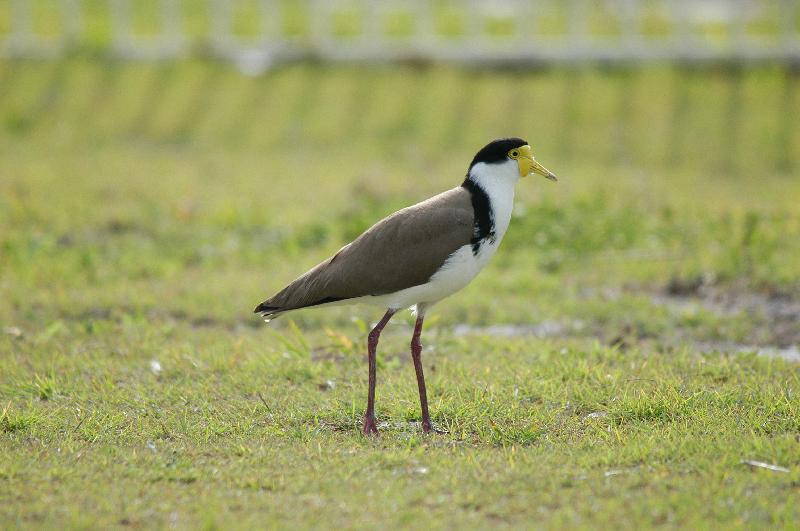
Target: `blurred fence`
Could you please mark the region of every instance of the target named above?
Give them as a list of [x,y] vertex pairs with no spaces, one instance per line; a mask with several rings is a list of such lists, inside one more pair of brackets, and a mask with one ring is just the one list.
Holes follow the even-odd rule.
[[101,49],[121,58],[155,59],[207,54],[235,61],[245,68],[259,70],[278,62],[308,57],[330,60],[378,61],[395,60],[430,60],[464,62],[535,62],[672,60],[681,61],[800,61],[800,6],[798,0],[465,0],[381,0],[1,0],[0,5],[0,56],[53,57],[78,49]]

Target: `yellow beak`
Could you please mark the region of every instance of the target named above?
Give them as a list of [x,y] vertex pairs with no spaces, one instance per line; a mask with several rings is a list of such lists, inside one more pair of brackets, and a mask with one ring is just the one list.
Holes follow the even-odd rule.
[[523,177],[530,175],[532,173],[537,173],[552,181],[557,181],[557,176],[538,162],[533,156],[530,146],[526,145],[519,148],[520,154],[517,160],[519,166],[520,176]]

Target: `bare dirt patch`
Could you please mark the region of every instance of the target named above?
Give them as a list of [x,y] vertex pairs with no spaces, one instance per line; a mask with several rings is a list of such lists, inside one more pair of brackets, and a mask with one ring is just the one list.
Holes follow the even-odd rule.
[[756,325],[748,343],[755,346],[783,349],[794,347],[800,344],[800,294],[783,291],[763,290],[757,291],[740,284],[719,285],[707,280],[700,279],[689,283],[683,283],[673,280],[662,290],[652,296],[652,301],[657,305],[683,310],[694,308],[701,308],[714,314],[725,317],[744,314],[752,317],[752,322]]

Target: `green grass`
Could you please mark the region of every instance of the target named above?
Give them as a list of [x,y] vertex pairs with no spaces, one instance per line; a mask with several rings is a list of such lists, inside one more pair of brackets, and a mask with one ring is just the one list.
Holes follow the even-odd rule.
[[[252,78],[203,60],[158,64],[118,63],[78,56],[63,62],[0,62],[0,449],[0,527],[310,527],[314,526],[517,527],[792,527],[800,516],[795,501],[800,483],[798,364],[739,351],[798,345],[800,245],[798,73],[777,68],[696,70],[672,68],[498,71],[406,66],[363,68],[299,64]],[[384,215],[460,182],[471,155],[490,138],[512,134],[526,136],[539,159],[562,178],[558,184],[531,178],[520,182],[515,216],[499,254],[469,288],[432,309],[423,338],[433,420],[447,435],[422,437],[412,366],[409,362],[410,314],[397,317],[386,330],[379,354],[378,416],[383,435],[377,442],[361,438],[358,427],[366,396],[365,335],[380,310],[348,306],[295,314],[266,326],[249,313],[254,305]],[[743,459],[786,466],[788,474],[746,466]],[[502,330],[535,333],[505,338]]]

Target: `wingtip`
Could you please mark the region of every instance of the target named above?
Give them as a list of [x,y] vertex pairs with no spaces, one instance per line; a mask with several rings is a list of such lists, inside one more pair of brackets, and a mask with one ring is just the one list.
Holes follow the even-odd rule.
[[265,302],[263,302],[258,305],[254,309],[253,313],[262,313],[272,311],[270,310],[275,310],[276,308],[268,306],[267,306]]
[[265,303],[261,303],[254,309],[254,313],[259,314],[265,322],[269,323],[273,319],[281,312],[280,308],[273,306],[269,306]]

